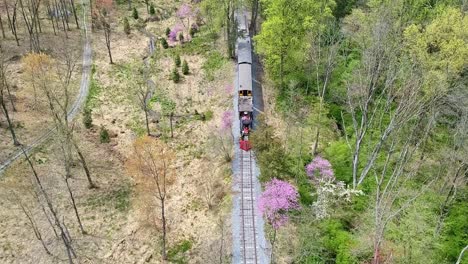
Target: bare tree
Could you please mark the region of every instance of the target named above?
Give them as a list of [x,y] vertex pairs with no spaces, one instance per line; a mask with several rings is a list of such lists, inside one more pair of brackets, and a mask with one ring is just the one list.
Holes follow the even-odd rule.
[[4,0],[4,4],[7,14],[9,28],[10,28],[13,35],[14,35],[17,46],[20,46],[18,37],[17,32],[17,4],[19,0],[17,0],[14,2],[13,9],[13,13],[11,16],[10,13],[9,7],[7,1],[8,0]]
[[[41,48],[40,49],[40,44],[39,35],[37,27],[37,23],[39,23],[39,11],[40,1],[36,0],[18,0],[21,8],[21,12],[29,35],[30,41],[30,50],[33,52],[40,52]],[[27,1],[25,5],[23,1]]]
[[140,179],[143,183],[148,185],[149,189],[159,203],[162,226],[162,256],[163,260],[167,260],[166,246],[167,240],[167,229],[166,206],[168,187],[173,181],[175,176],[175,172],[173,166],[175,156],[168,146],[161,141],[148,137],[144,137],[134,142],[134,153],[128,164],[129,170]]
[[48,210],[53,217],[55,226],[59,229],[60,233],[60,237],[65,247],[69,262],[71,264],[73,263],[73,258],[76,258],[76,254],[72,244],[71,238],[64,222],[60,220],[60,216],[58,212],[53,205],[52,201],[50,197],[46,191],[38,174],[30,158],[24,148],[21,148],[24,156],[25,156],[26,160],[32,171],[33,175],[34,181],[39,191],[47,206]]
[[112,0],[97,0],[94,7],[92,12],[93,20],[93,24],[98,27],[103,29],[103,31],[105,38],[106,45],[108,52],[110,64],[114,63],[112,58],[111,47],[111,34],[112,32],[110,22],[111,24],[111,13],[113,9],[113,4]]
[[17,138],[14,128],[14,126],[8,111],[7,104],[5,98],[6,97],[5,90],[9,94],[10,100],[14,111],[14,104],[9,90],[8,85],[6,74],[6,71],[4,61],[4,55],[2,47],[0,45],[0,104],[2,108],[2,110],[6,118],[8,126],[9,129],[13,140],[13,145],[17,146],[21,145]]
[[[326,25],[324,30],[320,29],[316,33],[311,36],[312,41],[310,57],[313,65],[315,66],[317,93],[319,97],[319,105],[318,118],[316,127],[315,138],[312,154],[316,156],[318,147],[320,132],[324,99],[333,71],[337,63],[337,56],[341,44],[342,36],[340,32],[335,24],[334,20],[324,22],[324,24],[330,21],[329,25]],[[327,47],[323,47],[324,43],[326,43]],[[323,67],[323,73],[319,68]]]

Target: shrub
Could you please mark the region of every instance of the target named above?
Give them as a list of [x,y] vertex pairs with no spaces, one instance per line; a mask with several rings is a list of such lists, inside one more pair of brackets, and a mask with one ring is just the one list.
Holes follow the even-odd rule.
[[174,62],[176,67],[180,67],[181,65],[181,59],[179,54],[176,54],[174,58]]
[[101,125],[100,134],[100,142],[103,143],[109,143],[110,141],[110,137],[108,131],[105,127]]
[[155,15],[156,12],[154,7],[152,3],[150,6],[149,13],[151,15]]
[[132,16],[135,20],[139,18],[138,12],[136,8],[134,6]]
[[170,28],[166,28],[165,33],[168,38],[171,31]]
[[168,43],[165,38],[162,38],[161,40],[161,44],[164,49],[167,49],[169,47]]
[[83,123],[86,129],[88,129],[92,127],[92,110],[88,108],[87,107],[84,111],[83,116]]
[[192,39],[197,31],[197,29],[193,27],[191,27],[189,31],[190,37],[191,35]]
[[171,74],[171,79],[172,79],[174,83],[178,83],[180,80],[180,75],[177,69],[178,68],[174,68]]
[[188,64],[186,60],[184,60],[182,64],[182,72],[184,75],[188,75],[189,73],[189,68]]
[[179,42],[183,43],[182,42],[184,41],[184,37],[182,32],[180,32],[179,35]]
[[124,25],[124,30],[125,34],[129,35],[130,33],[130,27],[128,19],[125,17],[123,21]]

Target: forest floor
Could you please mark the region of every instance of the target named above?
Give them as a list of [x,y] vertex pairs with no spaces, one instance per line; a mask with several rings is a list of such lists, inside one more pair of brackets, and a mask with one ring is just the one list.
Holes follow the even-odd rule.
[[[133,149],[132,145],[135,139],[145,134],[144,113],[139,106],[134,77],[134,69],[142,65],[148,50],[148,38],[135,28],[135,24],[143,22],[131,19],[131,12],[123,5],[117,7],[113,16],[112,54],[115,64],[109,65],[103,32],[99,30],[93,32],[93,73],[91,86],[93,118],[93,128],[85,129],[81,123],[81,117],[76,117],[75,132],[87,160],[98,189],[89,189],[80,165],[73,166],[71,185],[87,235],[79,232],[63,178],[63,166],[61,161],[59,144],[52,140],[36,150],[32,156],[35,166],[60,214],[69,228],[79,260],[83,263],[161,263],[160,248],[159,208],[153,195],[137,184],[126,168],[126,162]],[[209,50],[223,50],[224,42],[221,38],[214,43],[204,40],[197,40],[197,35],[192,41],[185,43],[183,48],[176,47],[161,51],[150,77],[156,84],[154,111],[161,113],[153,118],[150,126],[152,133],[168,144],[176,153],[176,180],[168,192],[168,244],[170,261],[180,263],[210,263],[219,262],[220,254],[230,263],[230,189],[231,169],[219,147],[231,140],[231,136],[219,133],[223,112],[231,108],[232,88],[230,84],[234,76],[234,63],[222,57],[220,52]],[[5,172],[0,183],[0,263],[42,263],[61,262],[66,260],[65,249],[52,231],[34,195],[30,169],[25,162],[17,162]],[[162,21],[146,22],[146,30],[163,38],[165,29],[178,23],[173,14],[180,4],[160,0],[155,6],[168,17]],[[175,85],[169,77],[174,64],[173,53],[179,53],[182,59],[187,60],[191,74],[182,77],[181,82]],[[32,227],[21,206],[32,213],[36,225],[47,245],[55,257],[48,256],[35,236]],[[169,117],[163,115],[162,99],[175,103],[174,138],[170,137]],[[110,131],[111,143],[100,143],[99,133],[101,125]],[[122,18],[127,16],[132,26],[131,34],[127,36],[123,31]],[[142,4],[137,6],[141,17],[147,17],[146,7]],[[42,114],[43,125],[48,115]],[[14,79],[23,80],[21,75]]]

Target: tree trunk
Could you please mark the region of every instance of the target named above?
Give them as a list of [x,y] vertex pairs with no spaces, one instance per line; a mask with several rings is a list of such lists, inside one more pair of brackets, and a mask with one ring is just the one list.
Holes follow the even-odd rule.
[[165,198],[161,199],[161,212],[162,222],[163,228],[162,226],[163,232],[162,251],[163,260],[167,260],[166,249],[166,226],[165,209]]
[[75,214],[78,223],[82,234],[86,234],[86,233],[83,227],[79,213],[77,208],[76,205],[75,199],[72,191],[71,190],[68,180],[70,179],[66,177],[65,176],[65,180],[68,192],[70,196],[70,200],[71,199]]
[[272,264],[276,263],[274,261],[274,249],[276,238],[276,236],[277,230],[273,228],[273,237],[271,243],[271,248],[270,263]]
[[256,22],[258,14],[259,4],[259,0],[252,0],[252,7],[251,22],[249,31],[250,31],[251,36],[257,35],[256,34]]
[[110,61],[110,64],[114,64],[112,57],[111,50],[111,41],[110,37],[111,33],[110,27],[109,25],[105,25],[104,31],[106,43],[107,48]]
[[146,124],[147,134],[149,136],[151,135],[149,125],[148,110],[145,104],[145,110],[144,108],[145,116],[145,120]]
[[6,38],[4,27],[3,22],[1,17],[1,13],[0,15],[0,25],[2,33],[2,37],[5,38]]
[[173,134],[173,113],[171,113],[170,116],[170,125],[171,137],[172,139],[174,135]]
[[74,0],[70,0],[71,6],[72,6],[73,14],[74,16],[77,29],[80,29],[78,21],[78,18],[76,13],[76,9],[74,4]]
[[97,188],[97,187],[92,180],[90,172],[83,154],[82,153],[77,143],[73,140],[73,144],[78,155],[79,155],[80,161],[82,165],[86,175],[88,182],[88,186],[91,190],[93,188]]
[[4,96],[2,91],[0,91],[0,103],[1,105],[6,118],[7,119],[8,127],[12,136],[13,142],[13,143],[15,146],[19,146],[20,144],[18,140],[17,139],[12,122],[9,116],[8,110],[6,106],[5,101],[3,98]]

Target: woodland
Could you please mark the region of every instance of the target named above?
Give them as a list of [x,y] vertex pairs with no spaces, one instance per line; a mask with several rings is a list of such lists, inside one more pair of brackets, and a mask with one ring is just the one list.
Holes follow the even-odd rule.
[[[252,141],[261,171],[261,180],[266,183],[266,191],[282,195],[282,202],[271,201],[268,194],[261,197],[261,209],[268,219],[270,240],[273,244],[273,261],[279,263],[468,263],[465,251],[468,244],[467,197],[468,147],[468,86],[467,72],[468,44],[467,1],[398,0],[394,1],[378,0],[360,1],[260,0],[262,24],[254,38],[255,49],[263,62],[265,73],[263,86],[265,97],[265,112],[260,118],[260,124],[253,134]],[[280,185],[287,185],[278,191]]]

